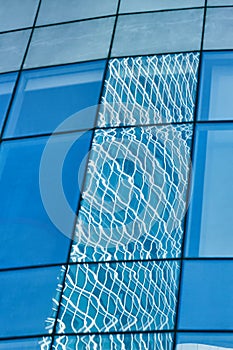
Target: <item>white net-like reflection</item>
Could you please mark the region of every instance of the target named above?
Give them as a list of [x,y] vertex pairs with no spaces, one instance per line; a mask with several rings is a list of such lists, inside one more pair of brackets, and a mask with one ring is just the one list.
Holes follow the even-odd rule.
[[130,125],[178,122],[185,122],[192,121],[193,117],[197,85],[197,75],[199,63],[199,53],[182,53],[180,54],[170,54],[153,56],[118,58],[112,59],[109,63],[103,96],[102,96],[100,113],[98,119],[98,127],[110,126]]
[[87,264],[73,265],[69,266],[65,281],[65,285],[63,293],[57,323],[57,332],[62,334],[65,333],[81,333],[129,331],[135,330],[138,331],[151,330],[172,329],[174,325],[174,321],[176,305],[176,298],[179,273],[179,264],[175,261],[165,262],[137,262],[102,264]]
[[53,350],[119,350],[172,350],[173,340],[173,336],[169,333],[157,334],[140,333],[138,334],[119,334],[105,335],[97,336],[99,335],[81,336],[62,336],[56,338],[53,346]]
[[101,130],[97,130],[94,137],[87,173],[86,182],[76,226],[76,235],[71,254],[72,261],[122,260],[156,258],[179,257],[182,242],[183,226],[183,221],[186,210],[186,196],[190,166],[190,143],[192,135],[192,125],[185,125]]

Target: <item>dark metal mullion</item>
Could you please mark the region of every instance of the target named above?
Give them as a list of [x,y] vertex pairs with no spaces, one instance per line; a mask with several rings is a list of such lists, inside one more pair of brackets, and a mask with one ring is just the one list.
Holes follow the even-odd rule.
[[[186,214],[184,220],[184,229],[182,246],[181,253],[181,259],[180,272],[177,297],[176,311],[174,329],[174,335],[173,350],[176,350],[177,340],[178,327],[179,317],[179,311],[181,299],[181,294],[183,269],[185,258],[185,247],[187,232],[188,207],[188,203],[191,193],[192,189],[191,166],[189,172],[189,176],[187,194],[186,201],[187,209]],[[200,52],[200,57],[198,70],[198,74],[197,89],[196,93],[194,117],[193,130],[191,150],[190,154],[191,162],[193,162],[194,156],[194,151],[196,132],[197,119],[198,115],[199,92],[199,88],[201,79],[202,59],[203,48],[205,31],[206,16],[207,8],[207,0],[205,0],[205,6],[203,16],[203,22],[201,39]]]

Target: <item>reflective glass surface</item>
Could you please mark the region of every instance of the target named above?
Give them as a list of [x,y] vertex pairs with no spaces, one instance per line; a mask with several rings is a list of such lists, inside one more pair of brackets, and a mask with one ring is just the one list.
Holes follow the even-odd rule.
[[12,0],[8,1],[4,0],[0,0],[0,31],[4,31],[28,27],[33,25],[34,20],[39,0]]
[[233,256],[233,239],[231,227],[233,226],[232,205],[233,190],[232,183],[233,164],[232,160],[233,138],[233,124],[219,124],[214,124],[198,125],[196,131],[195,153],[193,175],[194,173],[194,179],[191,203],[188,222],[188,236],[186,254],[189,256],[211,256],[215,257],[224,256]]
[[[1,146],[0,163],[0,195],[1,199],[0,210],[0,245],[5,248],[0,250],[0,267],[15,267],[19,266],[49,263],[60,263],[67,259],[70,235],[72,231],[75,217],[74,212],[78,203],[79,193],[78,177],[81,185],[84,169],[80,165],[87,153],[89,148],[91,133],[81,135],[77,133],[66,135],[60,135],[53,138],[47,151],[44,162],[40,164],[42,153],[49,138],[38,138],[4,142]],[[71,149],[64,158],[67,147]],[[63,194],[68,202],[63,199]],[[71,143],[80,138],[72,145]],[[64,164],[61,163],[65,158]]]
[[233,52],[208,52],[204,53],[203,52],[202,65],[201,84],[200,85],[198,116],[199,120],[233,120],[233,101],[232,97],[233,83]]
[[26,48],[30,34],[31,30],[25,30],[23,31],[19,31],[3,34],[0,35],[0,72],[5,72],[18,70],[20,68]]
[[209,49],[233,49],[233,8],[230,7],[226,8],[208,8],[207,10],[205,30],[204,41],[204,49],[208,50]]
[[17,73],[10,73],[8,74],[4,74],[0,75],[0,132],[1,132],[4,121],[10,101],[15,84],[16,79],[17,77]]
[[73,65],[53,68],[32,70],[22,72],[17,90],[8,120],[4,136],[6,137],[41,134],[54,132],[57,126],[67,118],[77,113],[77,116],[72,123],[66,124],[59,130],[75,130],[93,127],[97,109],[93,107],[84,112],[78,113],[82,110],[89,107],[98,105],[103,76],[105,65],[105,61],[93,62]]
[[233,348],[233,336],[232,334],[222,333],[178,333],[177,336],[177,345],[178,343],[176,350],[229,350]]
[[179,276],[179,264],[174,261],[172,262],[146,262],[90,264],[71,265],[68,269],[58,317],[57,328],[58,333],[82,332],[87,333],[97,332],[138,331],[168,329],[172,329],[174,325],[176,306],[177,287]]
[[36,28],[34,32],[24,67],[37,67],[54,65],[58,64],[79,62],[81,61],[105,58],[107,58],[114,24],[114,18],[103,18],[99,19],[79,22],[41,28]]
[[162,334],[156,334],[140,333],[138,334],[122,334],[104,335],[74,336],[67,336],[55,337],[55,341],[53,345],[52,349],[57,350],[87,350],[91,349],[112,350],[132,349],[133,350],[172,350],[173,342],[173,335],[164,333]]
[[185,261],[182,272],[182,282],[179,317],[179,329],[216,330],[227,330],[232,329],[233,325],[232,311],[233,307],[233,277],[232,273],[233,265],[233,261]]
[[192,135],[192,126],[188,124],[170,126],[97,130],[93,140],[84,191],[76,225],[76,233],[71,254],[71,261],[81,261],[118,260],[179,257],[182,243],[183,231],[183,221],[186,210],[186,193],[188,181],[190,158],[190,146]]
[[51,327],[51,323],[47,320],[52,312],[53,303],[52,298],[54,298],[56,294],[56,288],[59,282],[58,278],[60,275],[60,267],[52,267],[48,268],[38,268],[22,270],[16,270],[0,273],[0,283],[1,287],[0,292],[0,305],[1,313],[0,322],[1,336],[4,337],[24,335],[32,335],[40,333],[44,334],[48,332],[48,327]]
[[96,2],[96,0],[68,0],[43,0],[41,5],[39,14],[37,22],[37,25],[55,23],[81,19],[102,16],[110,15],[116,13],[117,5],[117,0],[103,0]]
[[145,11],[149,11],[167,9],[171,9],[186,8],[191,7],[204,6],[204,0],[175,0],[177,1],[171,0],[143,0],[145,1],[137,0],[121,0],[120,9],[120,13],[138,12]]
[[51,349],[49,347],[51,343],[51,338],[47,337],[43,337],[45,338],[41,338],[35,339],[37,338],[19,339],[0,341],[0,350],[47,350]]
[[203,9],[196,9],[194,10],[173,11],[123,16],[118,17],[116,32],[114,39],[113,47],[111,55],[114,57],[147,54],[200,50],[202,26],[203,20]]
[[207,5],[212,6],[217,5],[215,6],[221,5],[219,6],[224,5],[233,5],[233,0],[208,0],[207,3]]
[[193,117],[196,94],[197,79],[197,75],[199,63],[199,53],[185,53],[183,54],[170,54],[164,55],[136,57],[129,57],[121,59],[112,59],[109,63],[101,103],[102,103],[98,119],[98,127],[125,125],[144,125],[149,124],[188,121],[192,121]]

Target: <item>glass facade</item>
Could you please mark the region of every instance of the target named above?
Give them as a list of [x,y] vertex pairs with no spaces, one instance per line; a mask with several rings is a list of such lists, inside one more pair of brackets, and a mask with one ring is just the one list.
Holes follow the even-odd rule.
[[232,236],[233,114],[233,0],[144,0],[79,1],[69,0],[13,0],[9,2],[0,0],[0,287],[0,349],[55,350],[212,350],[233,349],[233,240]]

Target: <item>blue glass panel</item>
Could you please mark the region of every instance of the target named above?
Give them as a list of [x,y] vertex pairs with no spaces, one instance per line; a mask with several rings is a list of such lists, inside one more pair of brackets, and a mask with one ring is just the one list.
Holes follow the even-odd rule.
[[233,34],[232,36],[233,28],[233,7],[226,7],[224,8],[207,8],[205,27],[204,43],[203,45],[204,50],[225,49],[233,49]]
[[6,72],[19,70],[22,63],[23,58],[29,38],[31,30],[22,30],[8,33],[0,35],[0,48],[1,46],[0,55],[0,72]]
[[87,61],[98,59],[107,58],[109,50],[115,18],[113,17],[108,17],[92,20],[88,20],[71,23],[50,26],[37,28],[34,30],[32,39],[24,66],[24,68],[31,68],[68,63]]
[[[232,334],[222,333],[178,333],[177,338],[177,350],[192,350],[191,345],[196,346],[199,344],[199,346],[198,350],[229,350],[233,348],[233,336]],[[208,345],[209,347],[205,346]]]
[[228,5],[233,5],[233,0],[207,0],[207,5],[211,6],[215,6]]
[[204,10],[202,9],[164,11],[152,13],[132,14],[119,16],[117,23],[116,32],[114,38],[113,47],[111,53],[112,57],[118,57],[134,55],[139,55],[160,53],[181,52],[200,50]]
[[102,0],[98,2],[95,0],[78,0],[80,1],[72,0],[58,0],[43,0],[40,9],[37,22],[37,25],[56,23],[88,18],[111,15],[116,13],[118,0]]
[[48,350],[50,349],[51,339],[52,338],[46,337],[42,338],[37,338],[39,339],[34,338],[30,339],[31,338],[25,339],[18,339],[10,340],[0,341],[0,350]]
[[8,1],[2,0],[0,2],[0,32],[4,31],[16,29],[20,28],[29,27],[33,25],[34,19],[39,1],[40,0],[23,0],[25,1],[17,0],[12,0]]
[[148,124],[192,121],[193,117],[196,96],[197,76],[199,61],[199,54],[188,53],[180,54],[137,57],[132,57],[110,60],[107,73],[98,121],[98,127],[125,125],[144,125]]
[[199,97],[198,120],[233,120],[233,101],[232,97],[233,83],[233,52],[207,52],[203,53],[202,64],[202,71]]
[[17,76],[17,73],[9,73],[11,74],[6,74],[0,75],[0,132],[1,132],[4,121],[6,114],[10,101],[11,97],[14,87]]
[[172,350],[173,342],[173,335],[169,333],[167,334],[165,333],[161,334],[157,333],[153,334],[143,333],[137,334],[119,334],[107,335],[71,336],[64,336],[56,337],[52,349],[57,350],[88,350],[92,349],[109,350],[120,350],[124,349],[141,350]]
[[177,1],[171,0],[143,0],[145,1],[137,0],[121,0],[120,9],[120,13],[138,12],[168,9],[188,8],[191,7],[204,6],[204,0],[175,0]]
[[80,209],[76,226],[76,234],[70,259],[75,262],[80,261],[119,260],[156,258],[179,257],[182,243],[183,229],[183,221],[186,210],[186,193],[188,182],[190,159],[190,144],[192,136],[192,124],[141,128],[121,128],[96,131],[92,145],[85,186]]
[[[78,133],[56,136],[51,140],[50,157],[45,160],[39,171],[41,157],[48,138],[38,138],[3,142],[1,147],[0,164],[0,195],[1,199],[0,210],[0,245],[5,248],[0,250],[0,267],[10,267],[48,263],[59,263],[66,260],[69,243],[69,238],[74,225],[75,213],[71,210],[76,210],[79,196],[78,176],[81,183],[84,169],[79,167],[89,148],[91,132],[82,135]],[[69,212],[65,211],[66,206],[59,191],[59,175],[61,170],[61,183],[64,194],[71,208]],[[64,165],[60,167],[59,160],[67,147],[71,149],[65,159]],[[70,143],[79,137],[72,147]]]
[[85,113],[85,117],[81,114],[77,113],[86,108],[98,105],[99,98],[105,64],[105,60],[100,62],[87,63],[46,69],[27,71],[22,72],[19,84],[4,135],[5,137],[40,134],[53,132],[56,127],[67,118],[76,113],[77,117],[71,125],[62,127],[62,130],[74,130],[93,127],[96,113],[96,108],[92,108]]
[[233,137],[233,123],[219,124],[198,125],[197,128],[195,147],[193,187],[191,203],[188,221],[188,237],[186,251],[186,255],[191,256],[233,256],[233,239],[231,227],[233,226],[232,205],[233,191],[232,182],[233,164],[232,159]]
[[52,267],[48,268],[39,268],[20,270],[16,270],[0,273],[0,283],[1,287],[0,292],[0,305],[1,313],[0,322],[1,336],[6,337],[23,335],[46,334],[52,326],[52,322],[49,322],[49,317],[52,312],[53,304],[52,298],[54,298],[56,294],[56,288],[59,282],[58,278],[61,274],[61,267]]
[[83,332],[87,333],[98,332],[137,331],[168,329],[172,329],[174,325],[176,302],[177,288],[179,276],[179,264],[175,261],[171,262],[146,262],[90,264],[71,265],[68,269],[58,317],[57,330],[58,333]]
[[185,261],[183,270],[179,319],[179,329],[188,329],[207,330],[211,329],[216,330],[232,329],[233,325],[232,311],[233,305],[233,276],[232,272],[233,266],[233,261]]

